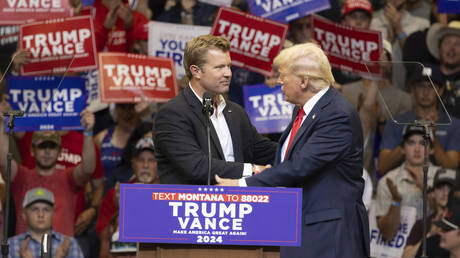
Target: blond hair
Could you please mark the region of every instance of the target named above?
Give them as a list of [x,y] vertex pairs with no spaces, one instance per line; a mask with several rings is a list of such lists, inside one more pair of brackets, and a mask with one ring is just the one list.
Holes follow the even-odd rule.
[[195,65],[202,69],[203,69],[203,65],[207,62],[206,58],[206,54],[209,49],[217,49],[227,53],[230,49],[230,45],[229,41],[225,38],[221,36],[206,35],[202,35],[194,38],[190,41],[187,44],[184,51],[184,59],[183,63],[186,74],[190,80],[192,76],[190,69],[190,65]]
[[307,77],[309,79],[309,83],[315,91],[318,91],[332,85],[335,81],[331,71],[331,67],[327,57],[319,46],[314,43],[305,43],[303,44],[298,44],[282,50],[274,60],[273,64],[275,68],[279,68],[281,66],[285,66],[295,75],[301,78]]

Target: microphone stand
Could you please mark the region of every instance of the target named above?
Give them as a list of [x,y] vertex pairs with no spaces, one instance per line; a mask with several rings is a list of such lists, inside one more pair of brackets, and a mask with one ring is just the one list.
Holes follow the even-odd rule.
[[430,138],[430,127],[434,127],[436,125],[430,121],[419,121],[415,120],[414,126],[423,127],[425,132],[423,137],[424,141],[424,152],[423,175],[423,194],[422,199],[423,203],[422,208],[423,206],[422,219],[423,223],[422,252],[421,258],[427,258],[426,250],[427,240],[426,238],[427,230],[427,187],[428,167],[429,169],[428,160],[429,156],[428,155],[428,146]]
[[[6,186],[6,198],[4,215],[3,219],[4,223],[3,230],[3,237],[1,245],[1,250],[3,257],[8,257],[9,252],[8,235],[8,223],[9,219],[10,199],[11,198],[10,193],[11,171],[11,164],[13,156],[12,150],[13,148],[13,135],[14,121],[15,117],[19,116],[23,116],[24,112],[22,111],[7,111],[4,115],[9,117],[7,125],[9,129],[8,135],[9,137],[9,143],[7,157],[7,167]],[[0,125],[1,127],[5,125]]]
[[210,137],[211,133],[210,127],[211,121],[210,116],[211,116],[213,112],[213,108],[211,104],[210,106],[205,106],[203,110],[205,112],[206,118],[206,127],[207,137],[208,157],[208,170],[207,185],[211,185],[211,164],[212,158],[211,145],[211,141]]

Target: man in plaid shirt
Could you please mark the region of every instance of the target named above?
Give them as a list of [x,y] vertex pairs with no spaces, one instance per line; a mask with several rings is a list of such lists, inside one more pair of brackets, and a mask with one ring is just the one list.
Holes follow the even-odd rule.
[[52,229],[52,225],[54,214],[54,194],[43,188],[35,188],[28,191],[25,196],[23,203],[23,217],[26,223],[27,229],[25,233],[9,238],[10,251],[9,256],[10,258],[14,257],[29,258],[36,258],[40,257],[41,251],[41,240],[43,235],[47,234],[51,235],[52,251],[52,257],[59,258],[69,257],[70,258],[84,258],[83,254],[77,242],[74,238],[56,232]]

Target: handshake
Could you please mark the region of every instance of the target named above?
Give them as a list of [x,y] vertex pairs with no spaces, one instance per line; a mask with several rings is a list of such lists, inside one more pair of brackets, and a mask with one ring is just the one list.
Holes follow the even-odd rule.
[[258,174],[265,170],[265,169],[270,168],[271,168],[271,165],[269,164],[264,166],[262,165],[252,164],[252,170],[253,174]]

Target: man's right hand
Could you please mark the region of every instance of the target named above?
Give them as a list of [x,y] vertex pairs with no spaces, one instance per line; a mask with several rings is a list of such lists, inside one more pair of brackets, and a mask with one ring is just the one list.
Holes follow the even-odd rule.
[[262,165],[253,164],[252,168],[253,174],[258,174],[265,170],[265,169],[273,167],[269,164],[264,166]]
[[402,200],[402,196],[399,191],[395,183],[389,178],[387,178],[386,182],[390,192],[392,196],[392,199],[397,202],[401,202]]
[[20,68],[24,65],[28,64],[30,61],[30,53],[23,49],[19,49],[12,55],[13,63],[13,71],[19,72]]

